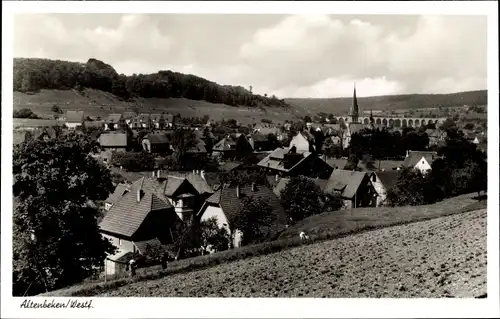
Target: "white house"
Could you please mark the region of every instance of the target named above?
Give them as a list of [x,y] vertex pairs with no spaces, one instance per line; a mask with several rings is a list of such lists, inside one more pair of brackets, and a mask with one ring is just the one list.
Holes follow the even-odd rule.
[[294,145],[295,146],[297,151],[302,152],[307,152],[311,151],[314,146],[314,137],[310,132],[306,131],[302,131],[297,134],[290,142],[289,148],[290,147],[291,149]]
[[84,126],[84,112],[82,111],[67,111],[66,116],[66,122],[65,124],[68,129],[75,129],[78,127]]
[[402,165],[405,167],[409,167],[420,170],[423,174],[432,169],[432,164],[437,157],[437,152],[425,151],[408,151],[405,159]]
[[206,201],[196,216],[202,221],[215,217],[220,228],[225,228],[230,235],[233,247],[241,247],[242,235],[241,231],[232,227],[231,223],[237,214],[242,202],[244,198],[259,198],[269,203],[272,209],[272,213],[276,217],[272,225],[262,228],[263,232],[271,234],[284,228],[287,222],[286,215],[278,197],[273,192],[269,187],[254,184],[247,186],[226,187],[218,190],[210,197]]

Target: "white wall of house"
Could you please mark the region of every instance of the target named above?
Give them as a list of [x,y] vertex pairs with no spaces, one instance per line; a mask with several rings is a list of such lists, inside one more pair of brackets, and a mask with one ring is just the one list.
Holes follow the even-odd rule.
[[431,166],[423,156],[415,166],[415,170],[416,169],[420,170],[423,174],[431,170]]
[[371,182],[375,189],[375,190],[379,196],[377,198],[377,204],[376,202],[377,207],[383,206],[385,200],[387,196],[387,191],[385,187],[380,181],[377,175],[373,173],[370,177]]
[[83,123],[67,122],[65,123],[67,128],[70,129],[75,129],[79,126],[83,126]]
[[103,237],[110,240],[113,245],[119,249],[119,250],[124,251],[134,252],[135,247],[131,241],[126,240],[115,237],[110,235],[104,234],[102,234]]
[[293,146],[295,146],[298,152],[299,151],[309,151],[309,142],[303,135],[299,133],[290,141],[290,148]]
[[225,228],[230,235],[233,242],[233,247],[237,248],[241,246],[242,234],[241,230],[236,229],[233,234],[229,228],[229,224],[226,216],[221,208],[216,206],[207,205],[203,209],[202,215],[200,219],[202,221],[207,220],[213,217],[217,218],[217,223],[220,228]]

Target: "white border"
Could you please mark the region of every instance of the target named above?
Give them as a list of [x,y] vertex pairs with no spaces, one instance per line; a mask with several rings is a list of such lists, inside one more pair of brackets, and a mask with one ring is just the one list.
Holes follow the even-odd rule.
[[[380,316],[389,318],[442,317],[499,317],[499,239],[498,196],[499,191],[498,124],[499,112],[498,86],[498,3],[493,1],[487,2],[412,2],[260,2],[170,2],[43,2],[3,2],[2,23],[2,200],[1,248],[2,274],[1,286],[2,298],[1,317],[34,318],[62,318],[145,317],[155,318],[164,317],[255,318],[259,317],[296,318],[350,317],[363,318]],[[488,15],[488,160],[488,186],[489,192],[488,207],[492,207],[488,215],[488,298],[481,300],[451,299],[241,299],[228,299],[206,298],[197,299],[179,298],[126,298],[93,299],[94,309],[35,310],[19,309],[22,298],[11,298],[12,265],[11,226],[12,196],[11,192],[12,178],[12,51],[12,16],[16,12],[35,13],[68,13],[75,12],[98,13],[315,13],[331,12],[337,14],[417,14]]]

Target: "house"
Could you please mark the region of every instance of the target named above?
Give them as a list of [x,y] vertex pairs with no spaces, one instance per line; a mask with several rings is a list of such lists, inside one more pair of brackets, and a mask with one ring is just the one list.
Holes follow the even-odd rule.
[[207,182],[204,175],[204,171],[195,171],[192,173],[188,173],[184,174],[180,173],[171,173],[166,176],[164,194],[174,209],[179,219],[185,222],[191,222],[194,215],[201,207],[207,198],[209,198],[214,192]]
[[146,135],[145,135],[141,143],[144,150],[145,151],[149,153],[169,153],[171,149],[170,148],[170,142],[168,138],[165,134],[156,134],[150,133]]
[[314,140],[314,136],[308,131],[305,130],[300,132],[290,141],[290,147],[291,147],[295,146],[298,152],[310,152],[314,151],[315,147]]
[[366,128],[367,127],[363,124],[359,123],[349,123],[347,126],[343,136],[343,148],[345,149],[349,147],[350,143],[350,141],[353,135]]
[[35,139],[41,139],[45,141],[50,141],[48,140],[56,139],[58,134],[57,135],[57,131],[52,127],[46,127],[42,128],[34,130],[31,136]]
[[341,125],[339,124],[324,124],[321,129],[325,137],[336,136],[341,136],[341,130],[342,132]]
[[143,113],[141,114],[140,114],[129,122],[129,127],[135,129],[143,128],[147,129],[151,127],[150,115],[148,114]]
[[100,231],[103,237],[109,240],[118,250],[116,254],[112,256],[108,256],[109,260],[114,262],[122,260],[124,256],[140,252],[141,243],[148,242],[156,239],[162,244],[168,244],[173,243],[174,239],[172,230],[180,220],[175,212],[173,207],[164,195],[164,184],[156,180],[142,177],[127,188],[121,196],[117,196],[99,225]]
[[268,186],[252,184],[253,185],[245,186],[224,187],[216,191],[213,195],[209,197],[201,208],[197,215],[201,221],[216,217],[219,228],[225,228],[231,236],[233,247],[241,247],[242,233],[232,225],[242,205],[245,198],[260,199],[266,202],[271,206],[272,210],[271,214],[275,217],[270,226],[261,229],[265,234],[265,238],[270,238],[283,229],[287,223],[287,218],[279,199]]
[[447,135],[446,132],[436,129],[426,129],[425,132],[429,138],[429,146],[437,145],[445,141]]
[[253,127],[253,131],[254,133],[258,132],[266,137],[268,134],[272,134],[276,136],[278,141],[279,141],[283,140],[286,136],[279,127],[276,126],[272,124],[266,123],[258,123]]
[[254,151],[267,151],[271,150],[270,147],[270,142],[267,137],[259,132],[258,132],[251,134],[248,138],[248,142],[249,142]]
[[212,151],[213,156],[225,158],[235,158],[238,156],[244,156],[245,154],[249,154],[253,152],[253,148],[244,134],[238,133],[227,136],[214,145]]
[[277,148],[256,165],[267,170],[268,175],[289,176],[296,176],[301,175],[316,178],[314,177],[324,178],[328,177],[334,169],[313,153],[306,151],[299,151],[294,147],[289,148]]
[[134,112],[124,112],[123,114],[123,118],[127,126],[131,127],[130,124],[131,123],[133,119],[137,117],[137,114]]
[[106,150],[122,152],[125,152],[127,147],[128,142],[127,135],[126,133],[104,133],[99,136],[98,140],[101,147],[101,149]]
[[167,113],[162,115],[165,122],[165,127],[168,128],[172,128],[174,125],[174,118],[173,114]]
[[125,120],[122,114],[110,114],[104,122],[104,129],[107,130],[116,130],[124,128],[126,124]]
[[75,128],[80,127],[84,126],[84,112],[82,111],[67,111],[66,116],[66,120],[65,124],[68,129],[77,129]]
[[437,152],[429,151],[407,151],[405,159],[401,166],[414,168],[419,170],[424,173],[430,170],[433,162],[437,157]]
[[370,178],[371,182],[375,189],[378,195],[377,200],[377,207],[385,205],[385,201],[387,196],[387,191],[395,186],[397,182],[399,174],[399,171],[395,170],[389,170],[387,171],[383,171],[373,172],[369,173]]
[[378,195],[370,179],[369,175],[365,172],[352,171],[337,169],[332,172],[324,189],[324,193],[331,196],[338,195],[344,200],[344,208],[369,207],[375,207],[377,203],[377,197]]

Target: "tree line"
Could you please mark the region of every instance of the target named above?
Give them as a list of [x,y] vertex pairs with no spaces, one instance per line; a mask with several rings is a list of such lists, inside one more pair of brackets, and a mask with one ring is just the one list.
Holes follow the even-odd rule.
[[283,99],[279,99],[274,96],[270,97],[254,94],[249,90],[240,86],[220,85],[216,83],[194,75],[189,75],[171,71],[161,71],[151,74],[134,74],[130,76],[118,74],[112,66],[96,59],[92,58],[85,63],[72,62],[57,60],[26,58],[15,58],[13,84],[15,91],[24,92],[35,92],[42,89],[53,89],[62,90],[90,88],[112,93],[123,100],[130,100],[136,98],[185,98],[195,100],[202,100],[213,103],[220,103],[235,106],[242,106],[255,107],[266,106],[287,107],[288,105]]

